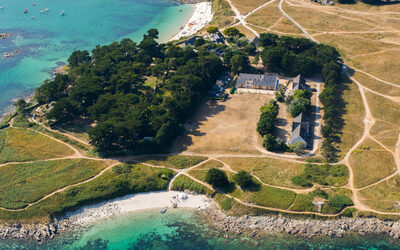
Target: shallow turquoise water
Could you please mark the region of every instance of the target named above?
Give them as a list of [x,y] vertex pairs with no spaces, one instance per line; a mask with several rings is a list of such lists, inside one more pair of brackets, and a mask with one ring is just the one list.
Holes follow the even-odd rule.
[[[0,6],[4,6],[4,9],[0,9],[0,33],[11,33],[15,35],[10,39],[0,40],[0,113],[4,112],[10,104],[11,99],[29,94],[46,79],[50,77],[53,69],[61,62],[65,62],[72,51],[79,49],[91,49],[99,44],[106,44],[127,37],[139,42],[144,34],[149,28],[157,28],[160,32],[160,40],[165,41],[169,39],[178,32],[180,27],[184,25],[190,17],[194,9],[194,5],[178,5],[172,0],[0,0]],[[23,49],[22,53],[12,58],[5,59],[2,53],[13,51],[17,49]],[[40,10],[49,9],[49,11],[41,14]],[[24,14],[25,7],[30,13]],[[65,16],[59,15],[64,10]],[[177,11],[182,8],[182,12]],[[33,6],[34,1],[37,5]]]
[[230,239],[225,239],[223,234],[204,226],[196,217],[193,210],[168,210],[166,214],[160,214],[159,210],[137,212],[119,216],[98,222],[89,228],[53,239],[40,247],[33,242],[19,241],[0,241],[0,249],[177,249],[181,250],[188,249],[282,249],[399,249],[400,245],[393,243],[389,239],[377,236],[363,237],[355,237],[343,239],[335,239],[323,238],[311,240],[285,235],[273,235],[257,240],[244,236],[230,236]]

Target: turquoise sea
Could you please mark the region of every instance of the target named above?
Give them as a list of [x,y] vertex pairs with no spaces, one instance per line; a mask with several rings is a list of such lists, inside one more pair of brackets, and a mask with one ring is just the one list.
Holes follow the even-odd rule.
[[[0,0],[0,17],[0,33],[13,33],[12,38],[0,40],[0,113],[7,111],[13,98],[28,96],[46,79],[50,78],[53,69],[66,61],[71,52],[78,49],[93,49],[97,44],[104,45],[127,37],[139,42],[144,34],[149,28],[157,28],[160,32],[160,41],[166,41],[173,37],[188,20],[194,11],[194,5],[178,5],[176,1],[170,0]],[[22,49],[22,53],[12,58],[4,58],[2,53],[17,50]],[[29,9],[28,13],[24,14],[25,8]],[[48,7],[48,11],[40,12]],[[59,15],[64,10],[64,16]]]
[[191,249],[219,249],[223,250],[228,249],[309,249],[399,249],[400,245],[380,236],[341,238],[320,238],[311,240],[285,235],[271,235],[261,239],[253,239],[246,236],[236,236],[230,235],[228,240],[223,234],[206,227],[204,223],[200,223],[193,210],[183,209],[171,210],[162,215],[158,210],[151,210],[131,213],[100,221],[88,228],[66,234],[53,239],[40,246],[30,241],[0,241],[0,249],[124,249],[176,249],[180,250]]

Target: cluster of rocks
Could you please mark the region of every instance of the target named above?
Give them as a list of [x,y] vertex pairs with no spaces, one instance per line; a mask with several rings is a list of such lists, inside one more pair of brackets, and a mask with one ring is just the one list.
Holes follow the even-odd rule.
[[23,224],[19,223],[4,225],[0,225],[0,239],[9,239],[13,238],[18,239],[32,239],[39,243],[43,243],[45,240],[53,238],[61,232],[66,230],[71,227],[69,221],[65,220],[66,221],[57,221],[50,223],[42,224],[38,223],[32,224]]
[[7,39],[11,37],[13,35],[10,33],[0,33],[0,39]]
[[315,236],[342,237],[354,233],[361,235],[375,234],[386,235],[396,239],[400,239],[400,222],[388,221],[384,221],[373,218],[342,218],[334,220],[295,219],[278,216],[243,216],[239,217],[227,216],[218,209],[216,207],[200,211],[201,215],[205,216],[211,225],[218,230],[230,234],[241,234],[245,233],[253,237],[261,237],[266,234],[271,233],[285,233],[300,236],[307,238],[311,238]]

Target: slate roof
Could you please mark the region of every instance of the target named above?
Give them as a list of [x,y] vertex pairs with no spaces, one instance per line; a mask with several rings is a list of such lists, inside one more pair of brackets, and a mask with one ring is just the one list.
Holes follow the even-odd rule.
[[305,78],[301,75],[299,74],[298,76],[293,79],[293,85],[292,92],[296,91],[297,90],[307,90],[308,88],[308,84],[307,86]]
[[265,75],[249,74],[241,73],[238,78],[237,81],[237,85],[247,85],[256,86],[260,87],[265,86],[269,89],[277,89],[278,85],[278,80],[277,76],[273,75]]
[[185,47],[190,45],[193,46],[198,37],[199,36],[195,36],[191,37],[191,38],[187,40],[182,43],[182,47]]
[[292,145],[293,140],[297,138],[297,137],[301,137],[307,144],[308,146],[308,142],[310,137],[310,124],[309,124],[307,116],[302,113],[301,113],[293,119],[292,128],[292,132],[290,136],[290,141]]
[[209,40],[214,43],[224,43],[224,35],[223,37],[222,33],[218,32],[213,34],[212,33],[209,37]]

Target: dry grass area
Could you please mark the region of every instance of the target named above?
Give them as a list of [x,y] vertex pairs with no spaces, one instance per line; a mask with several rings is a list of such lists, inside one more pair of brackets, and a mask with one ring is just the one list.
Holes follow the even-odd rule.
[[222,168],[224,167],[223,163],[220,162],[215,160],[212,160],[208,161],[198,167],[196,167],[196,170],[200,170],[215,168]]
[[259,153],[253,145],[258,137],[256,130],[256,125],[260,115],[260,107],[268,102],[273,97],[269,95],[255,94],[249,94],[239,94],[231,95],[226,102],[208,101],[200,105],[196,112],[185,125],[186,133],[175,141],[172,152],[191,152],[216,155],[221,154],[233,153],[240,154]]
[[282,33],[299,34],[303,34],[299,28],[295,25],[288,19],[285,17],[280,18],[275,24],[270,27],[273,31],[275,31],[279,33],[282,32]]
[[212,10],[214,14],[213,16],[213,20],[211,21],[210,25],[215,25],[219,27],[223,27],[228,26],[236,22],[233,16],[234,16],[234,12],[232,11],[228,2],[224,0],[214,0],[212,4]]
[[342,117],[344,122],[343,132],[341,136],[341,142],[338,146],[340,159],[344,157],[348,151],[362,136],[364,128],[363,121],[365,113],[362,100],[361,95],[356,84],[351,82],[352,83],[346,84],[347,88],[343,92],[343,99],[346,104],[345,113]]
[[370,135],[377,140],[394,152],[396,149],[396,145],[397,143],[400,130],[399,128],[394,126],[389,123],[382,121],[377,121],[374,125],[370,131]]
[[248,38],[254,38],[255,36],[255,34],[251,31],[242,25],[238,25],[234,27],[236,28]]
[[52,158],[58,158],[66,156],[73,155],[74,151],[68,147],[58,142],[38,133],[31,130],[14,128],[8,128],[10,129],[0,130],[0,163],[13,162],[18,162],[49,159]]
[[367,100],[374,118],[377,119],[383,120],[393,125],[393,126],[400,127],[400,103],[396,103],[378,95],[373,94],[369,92],[366,93]]
[[246,20],[249,23],[268,28],[269,27],[276,23],[282,16],[281,12],[279,11],[278,6],[279,1],[276,1],[260,9],[256,12],[250,15]]
[[400,176],[396,175],[388,180],[378,184],[362,190],[359,193],[360,198],[362,198],[364,203],[372,208],[380,211],[389,212],[399,212],[400,210],[399,202],[400,202],[399,198],[394,195],[393,196],[393,192],[400,192]]
[[312,9],[294,6],[291,6],[284,3],[282,7],[286,13],[294,19],[302,26],[307,29],[310,29],[316,31],[366,31],[375,27],[363,21],[358,21],[354,19],[346,18],[342,15],[332,14],[319,10]]
[[355,79],[363,85],[368,88],[379,93],[390,96],[400,96],[400,87],[395,87],[384,83],[374,79],[369,76],[359,72],[355,71],[353,78]]
[[265,0],[231,0],[232,3],[238,10],[242,15],[245,15],[259,6],[260,6],[266,2]]
[[333,46],[338,49],[343,57],[350,60],[355,57],[362,55],[369,56],[374,56],[380,52],[386,50],[395,48],[395,45],[389,44],[384,43],[378,40],[368,39],[370,38],[365,38],[359,35],[341,34],[325,34],[321,33],[320,35],[313,35],[317,40],[323,43]]
[[368,55],[363,55],[356,57],[352,59],[358,68],[367,72],[379,78],[392,83],[400,85],[400,76],[399,72],[400,58],[400,51],[386,51],[372,56]]
[[267,184],[284,187],[293,188],[302,188],[295,185],[291,183],[291,178],[302,173],[304,166],[303,164],[270,158],[262,157],[264,158],[219,158],[224,162],[230,166],[233,170],[237,171],[244,170],[249,172],[260,178],[260,180]]
[[[360,148],[353,151],[350,157],[349,162],[354,174],[354,185],[357,189],[374,183],[394,173],[397,169],[393,155],[378,144],[370,139],[366,139],[360,146]],[[370,149],[360,149],[364,146],[368,146]]]

